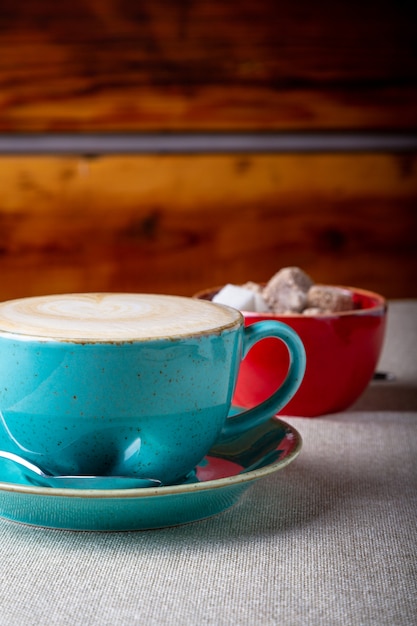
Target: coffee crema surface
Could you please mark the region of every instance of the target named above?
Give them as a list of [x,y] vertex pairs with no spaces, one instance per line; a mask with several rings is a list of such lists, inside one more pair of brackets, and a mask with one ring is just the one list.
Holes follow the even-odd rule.
[[242,322],[241,314],[237,310],[205,301],[179,296],[150,294],[108,293],[81,293],[32,297],[6,301],[0,304],[0,334],[9,333],[29,337],[88,342],[129,341],[188,336],[195,334],[216,332]]

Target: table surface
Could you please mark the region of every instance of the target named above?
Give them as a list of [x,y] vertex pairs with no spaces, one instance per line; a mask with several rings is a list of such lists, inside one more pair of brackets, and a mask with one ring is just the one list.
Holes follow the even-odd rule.
[[234,508],[207,520],[163,530],[116,533],[71,532],[32,527],[0,519],[0,626],[75,625],[206,625],[344,625],[413,626],[417,623],[417,301],[392,301],[389,306],[388,331],[379,369],[394,374],[395,380],[373,382],[349,411],[318,418],[283,418],[301,433],[304,444],[300,456],[282,471],[254,483]]

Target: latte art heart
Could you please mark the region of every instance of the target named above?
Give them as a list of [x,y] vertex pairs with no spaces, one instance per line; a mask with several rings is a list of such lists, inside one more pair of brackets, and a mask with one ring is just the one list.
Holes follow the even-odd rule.
[[65,340],[94,341],[146,340],[160,337],[185,336],[196,333],[205,333],[236,325],[241,319],[239,312],[227,307],[222,307],[205,301],[177,296],[146,294],[85,293],[43,296],[18,299],[0,303],[0,333],[13,333],[17,335]]

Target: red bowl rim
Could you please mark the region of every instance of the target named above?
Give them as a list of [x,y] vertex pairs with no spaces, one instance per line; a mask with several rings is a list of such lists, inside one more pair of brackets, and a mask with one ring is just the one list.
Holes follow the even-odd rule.
[[[280,314],[265,312],[241,311],[245,318],[285,319],[299,318],[304,319],[324,319],[372,314],[373,315],[384,315],[387,310],[387,302],[385,297],[378,293],[365,289],[341,285],[326,285],[344,289],[356,294],[360,297],[368,298],[374,301],[372,305],[351,310],[332,313],[325,313],[309,316],[299,313],[286,313]],[[198,291],[194,294],[193,298],[210,300],[212,296],[219,292],[222,286],[217,286]]]

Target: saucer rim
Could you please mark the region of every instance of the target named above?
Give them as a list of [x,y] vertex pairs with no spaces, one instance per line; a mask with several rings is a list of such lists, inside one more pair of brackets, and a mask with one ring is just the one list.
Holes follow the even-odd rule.
[[[231,476],[194,483],[155,487],[115,489],[78,489],[46,487],[19,484],[0,481],[0,492],[10,492],[40,496],[58,497],[84,499],[119,499],[123,498],[130,499],[151,498],[172,495],[184,495],[197,492],[224,488],[257,480],[284,468],[296,458],[301,450],[303,442],[300,434],[296,428],[274,415],[269,420],[276,422],[286,430],[284,437],[291,436],[294,440],[292,448],[284,457],[262,467],[247,472],[243,471]],[[211,456],[209,451],[204,458]]]

